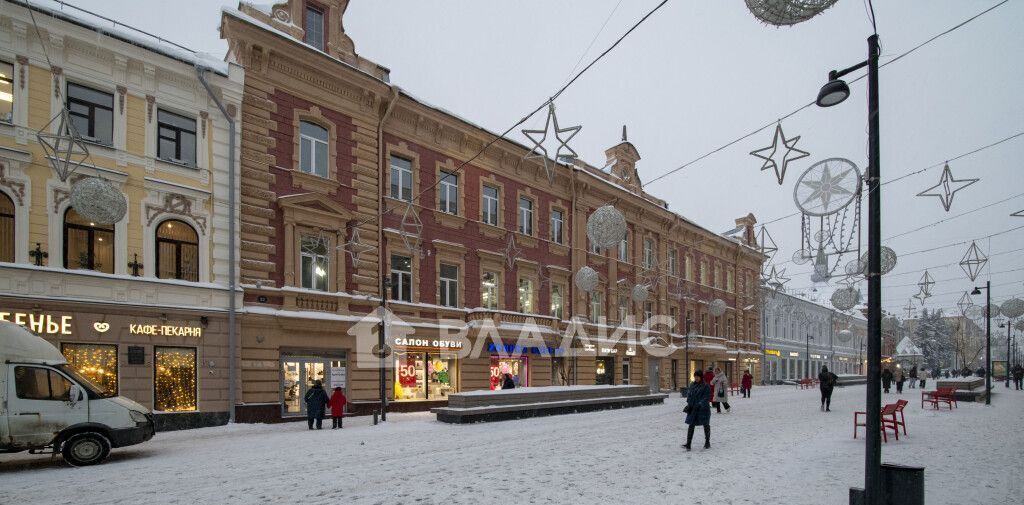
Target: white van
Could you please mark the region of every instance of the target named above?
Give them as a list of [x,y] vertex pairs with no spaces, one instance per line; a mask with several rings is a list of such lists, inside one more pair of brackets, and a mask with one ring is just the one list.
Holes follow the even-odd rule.
[[91,465],[101,462],[108,456],[110,449],[142,443],[152,438],[155,433],[152,412],[136,402],[105,391],[71,369],[64,357],[54,346],[15,323],[0,321],[0,453],[28,451],[32,453],[52,453],[61,452],[66,462],[75,466]]

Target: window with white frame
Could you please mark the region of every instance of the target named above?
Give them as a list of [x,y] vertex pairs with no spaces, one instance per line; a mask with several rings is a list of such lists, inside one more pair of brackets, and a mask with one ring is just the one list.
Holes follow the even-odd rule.
[[620,242],[618,248],[618,258],[620,261],[627,262],[629,261],[629,242],[630,234],[628,230]]
[[621,323],[625,321],[629,314],[630,310],[630,297],[621,293],[617,298],[617,321]]
[[564,317],[563,304],[563,290],[562,286],[556,284],[551,286],[551,308],[550,315],[560,320]]
[[526,235],[533,235],[534,204],[533,201],[525,197],[519,197],[518,217],[519,221],[518,226],[519,233]]
[[191,166],[195,166],[196,162],[196,120],[158,108],[158,134],[157,157],[164,160]]
[[550,221],[550,238],[552,242],[559,244],[563,244],[563,229],[564,219],[562,209],[552,209]]
[[653,316],[653,301],[645,301],[643,306],[644,314],[644,321],[650,320]]
[[412,201],[412,188],[413,184],[412,161],[396,156],[391,156],[390,161],[390,197],[396,199],[406,201]]
[[324,11],[316,6],[307,5],[305,9],[304,28],[304,42],[318,50],[323,51],[325,47]]
[[67,86],[67,107],[71,122],[74,126],[77,133],[89,140],[108,145],[113,145],[113,94],[97,90],[92,88],[69,82]]
[[440,272],[440,281],[439,304],[443,306],[454,307],[458,307],[458,280],[459,268],[455,265],[441,263],[439,268]]
[[693,270],[692,259],[688,254],[684,259],[685,263],[684,268],[685,272],[685,279],[689,281],[693,281]]
[[498,309],[498,295],[499,291],[498,284],[498,276],[495,272],[484,271],[481,277],[481,307],[489,309]]
[[673,248],[674,249],[669,249],[668,254],[669,271],[670,275],[677,276],[678,274],[678,266],[677,251]]
[[700,265],[700,285],[708,285],[708,266],[706,262],[702,261]]
[[654,244],[652,239],[644,239],[643,244],[643,266],[645,269],[649,269],[653,268],[654,260]]
[[499,189],[493,186],[485,185],[484,184],[482,194],[481,219],[483,223],[493,226],[499,226]]
[[441,171],[439,185],[439,210],[446,213],[451,214],[458,215],[458,190],[459,178],[457,174],[445,171]]
[[13,122],[14,98],[15,91],[14,80],[14,65],[0,60],[0,122],[4,122],[9,123]]
[[590,305],[591,321],[598,324],[604,315],[604,293],[600,291],[594,291],[590,293]]
[[520,278],[518,285],[518,306],[519,312],[526,313],[534,313],[534,287],[532,279],[524,279]]
[[328,274],[329,270],[328,247],[327,241],[317,236],[305,235],[300,238],[301,287],[323,291],[328,291]]
[[396,300],[410,302],[412,301],[412,261],[410,257],[392,254],[391,259],[391,299]]
[[312,122],[300,121],[300,171],[326,178],[328,174],[328,130]]

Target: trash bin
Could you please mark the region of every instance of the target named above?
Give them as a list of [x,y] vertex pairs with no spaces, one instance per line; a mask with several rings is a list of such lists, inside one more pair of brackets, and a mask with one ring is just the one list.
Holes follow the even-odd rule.
[[[882,505],[924,505],[924,468],[889,464],[881,464]],[[849,505],[865,505],[864,489],[860,488],[849,488]]]

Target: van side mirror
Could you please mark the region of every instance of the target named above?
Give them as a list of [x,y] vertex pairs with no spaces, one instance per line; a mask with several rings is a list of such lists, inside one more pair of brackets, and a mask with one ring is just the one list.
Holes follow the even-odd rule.
[[80,386],[76,384],[72,384],[69,393],[69,402],[73,405],[85,399],[85,393],[84,389]]

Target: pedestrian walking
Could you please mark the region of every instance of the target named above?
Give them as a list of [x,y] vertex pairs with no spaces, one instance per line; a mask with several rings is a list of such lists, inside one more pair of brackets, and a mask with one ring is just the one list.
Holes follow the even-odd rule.
[[1024,368],[1019,364],[1014,367],[1012,372],[1015,386],[1015,390],[1022,390],[1024,387]]
[[744,398],[750,398],[753,377],[749,370],[746,370],[742,378],[741,383],[742,392]]
[[836,375],[828,370],[827,366],[823,366],[818,376],[820,392],[821,392],[821,410],[823,411],[830,412],[831,397],[836,383],[838,379]]
[[709,397],[709,404],[714,401],[714,396],[715,392],[714,389],[713,380],[715,375],[712,367],[708,367],[708,369],[703,373],[703,377],[704,383],[708,385],[712,389]]
[[342,428],[342,424],[345,404],[347,404],[347,399],[343,392],[341,387],[335,387],[333,392],[329,400],[328,405],[331,410],[332,424],[332,429],[338,429]]
[[721,408],[723,404],[727,412],[730,410],[730,405],[728,401],[729,379],[721,369],[722,368],[716,368],[714,377],[712,381],[713,406],[716,408],[717,413],[721,413]]
[[511,374],[506,373],[503,380],[502,385],[502,390],[510,390],[515,388],[516,386],[515,382]]
[[883,370],[881,377],[883,386],[884,393],[889,393],[893,380],[893,373],[887,368]]
[[322,429],[322,423],[325,413],[326,406],[330,400],[323,388],[321,380],[316,380],[313,385],[307,392],[304,397],[306,405],[308,428],[312,431],[315,422],[317,430]]
[[711,396],[710,386],[704,380],[704,373],[698,370],[694,374],[694,379],[688,388],[687,393],[686,405],[683,410],[686,414],[685,423],[688,424],[687,439],[686,444],[682,445],[687,451],[691,451],[691,445],[695,427],[699,425],[703,426],[705,438],[705,449],[710,449],[710,408],[709,403]]
[[[896,388],[898,394],[902,394],[904,385],[906,378],[902,370],[901,370],[896,380]],[[913,379],[911,382],[911,387],[913,387]]]
[[[918,374],[918,370],[916,365],[909,371],[910,385],[911,389],[915,388],[915,383],[917,382]],[[898,392],[901,389],[898,385]]]

